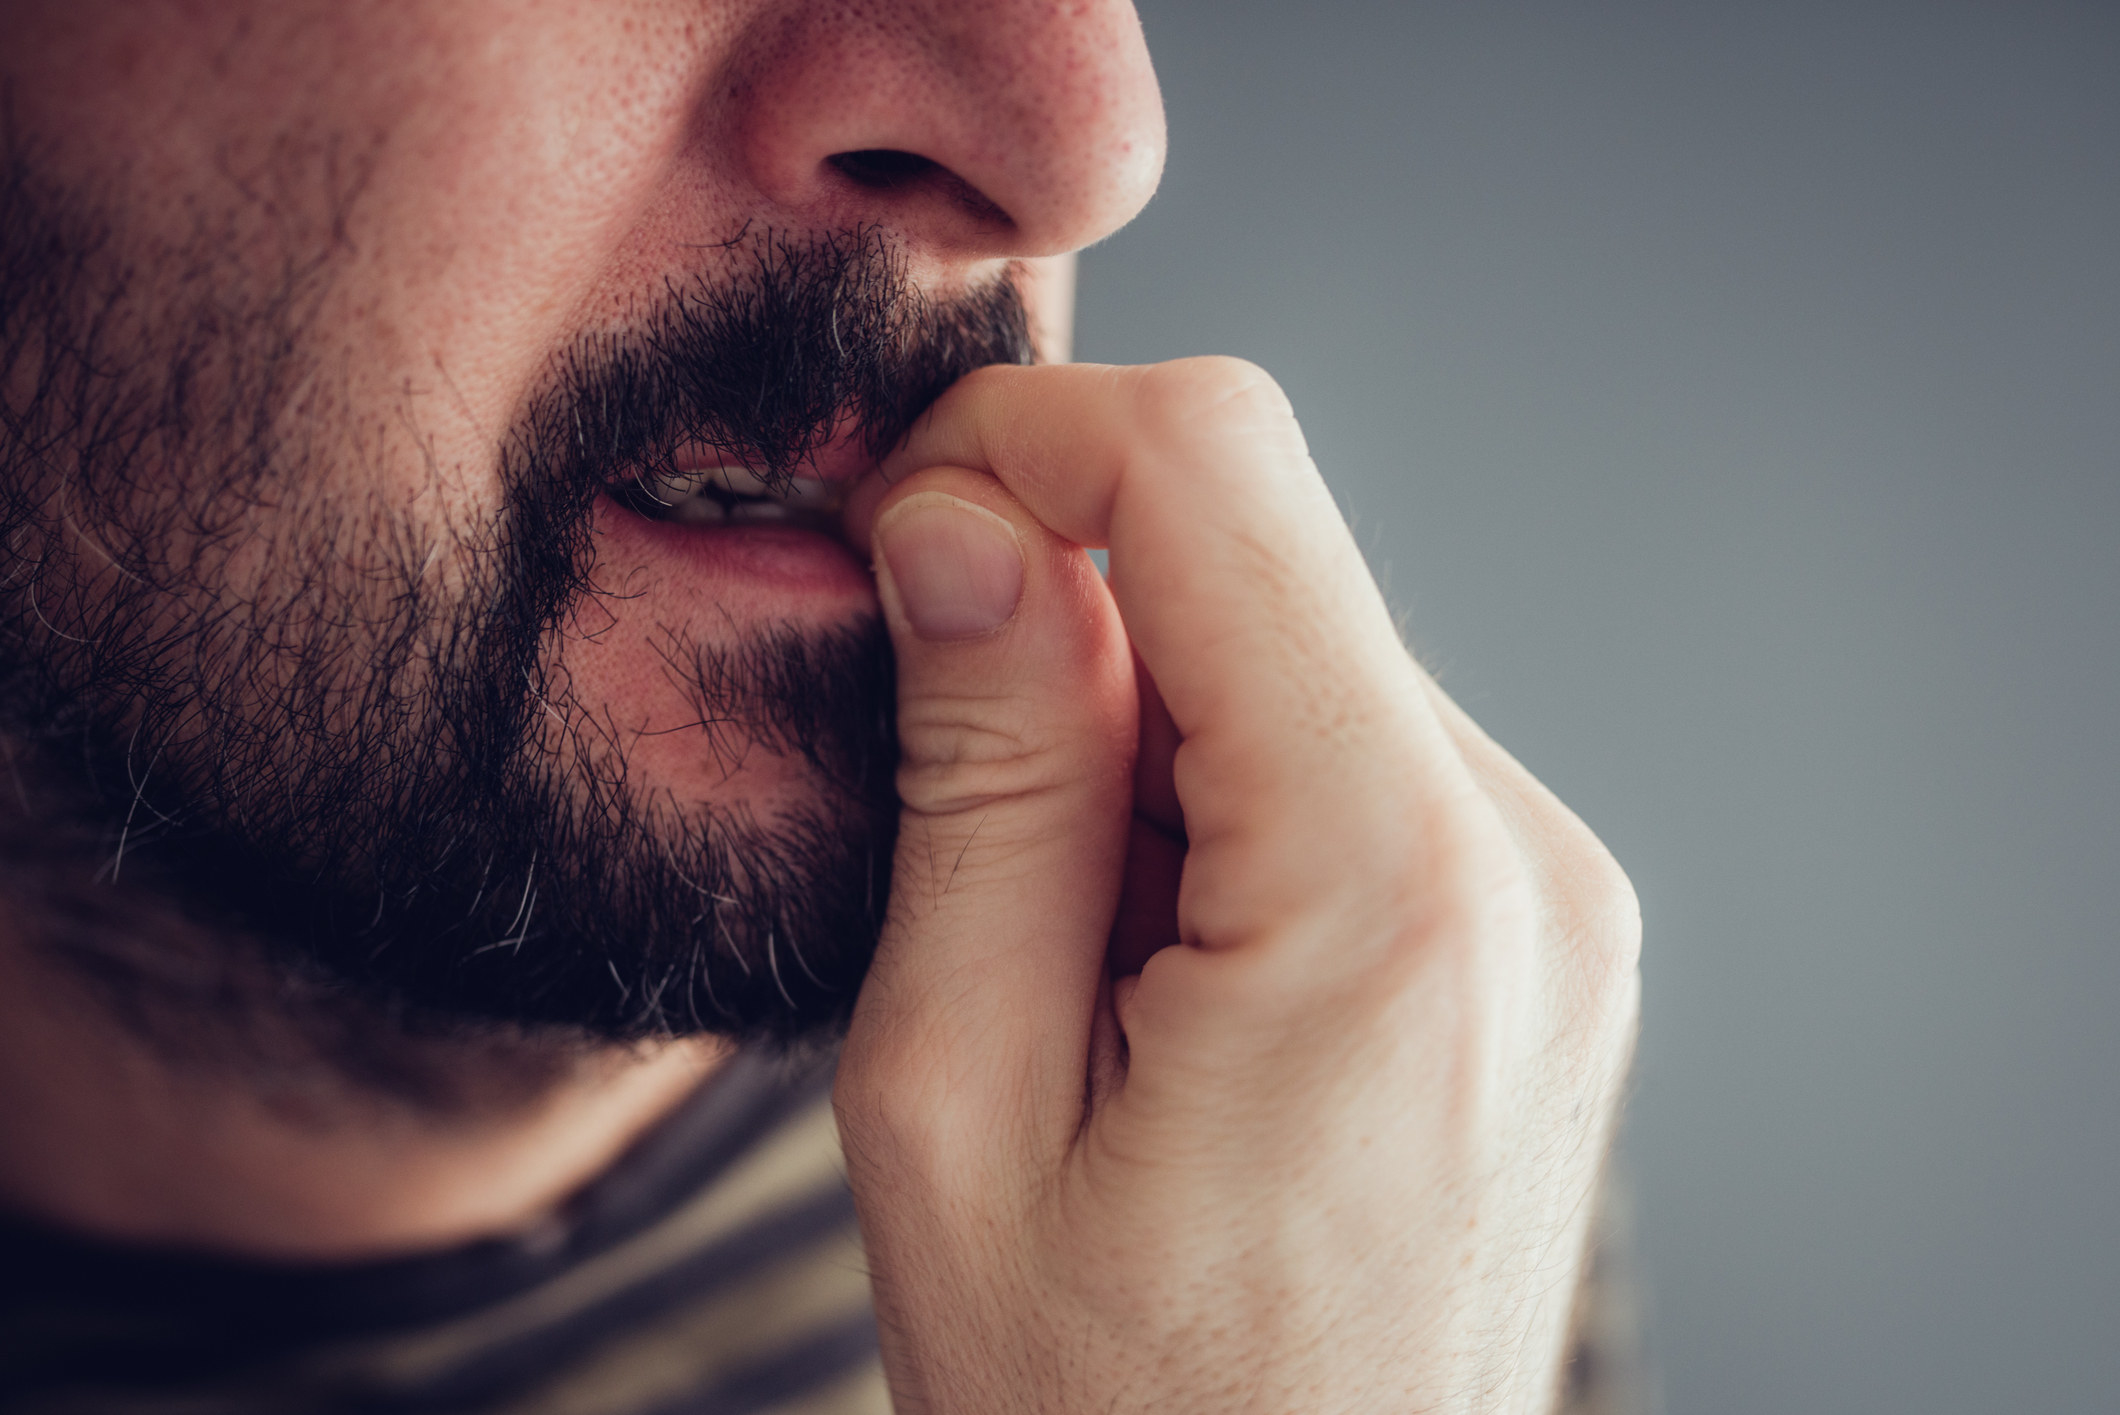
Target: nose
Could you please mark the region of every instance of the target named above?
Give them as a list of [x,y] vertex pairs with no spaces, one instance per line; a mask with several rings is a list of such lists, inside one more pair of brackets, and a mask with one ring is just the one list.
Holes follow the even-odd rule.
[[733,152],[749,182],[786,218],[810,225],[881,224],[897,230],[910,244],[946,258],[1023,257],[1057,254],[1091,244],[1122,226],[1144,206],[1160,178],[1166,146],[1162,101],[1131,0],[819,0],[762,14],[743,39],[723,93]]

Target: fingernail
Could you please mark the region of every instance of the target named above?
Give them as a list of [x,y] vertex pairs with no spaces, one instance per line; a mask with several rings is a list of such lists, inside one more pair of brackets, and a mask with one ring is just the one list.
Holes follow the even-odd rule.
[[1025,563],[1013,529],[1002,517],[964,500],[937,492],[918,493],[892,507],[874,527],[873,542],[895,591],[901,611],[915,633],[932,642],[976,637],[997,629],[1012,617],[1021,598]]

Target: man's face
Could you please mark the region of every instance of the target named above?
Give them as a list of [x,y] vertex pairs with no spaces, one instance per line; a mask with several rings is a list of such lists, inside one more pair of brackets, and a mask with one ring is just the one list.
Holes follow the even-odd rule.
[[979,363],[1028,358],[1065,338],[1066,253],[1117,228],[1145,202],[1161,167],[1161,110],[1130,6],[1017,0],[470,3],[74,4],[10,5],[0,23],[7,128],[0,163],[0,731],[20,786],[1,840],[18,867],[3,880],[37,941],[110,960],[114,935],[211,935],[415,1016],[555,1023],[623,1037],[692,1030],[791,1033],[844,1015],[874,939],[895,816],[889,663],[867,570],[836,536],[835,501],[940,389]]

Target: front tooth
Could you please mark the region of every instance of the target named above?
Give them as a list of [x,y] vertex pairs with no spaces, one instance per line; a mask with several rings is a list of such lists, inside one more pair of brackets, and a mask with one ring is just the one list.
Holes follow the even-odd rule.
[[668,505],[675,506],[684,503],[693,497],[704,483],[700,474],[689,472],[675,472],[657,478],[649,489],[655,497]]
[[748,497],[771,497],[775,494],[770,483],[746,467],[724,465],[707,470],[704,484],[717,484],[729,494]]
[[687,496],[674,500],[668,518],[679,523],[696,524],[720,523],[729,518],[721,504],[706,496]]
[[672,504],[683,502],[710,489],[727,494],[753,496],[766,495],[758,478],[741,467],[714,466],[665,472],[656,479],[654,489],[661,499]]
[[728,512],[728,519],[733,522],[779,522],[789,520],[795,513],[795,508],[785,503],[767,500],[741,502]]
[[837,508],[841,498],[842,484],[819,479],[792,478],[776,486],[746,467],[725,465],[671,473],[658,479],[653,489],[662,501],[674,505],[685,503],[711,489],[724,494],[781,503],[805,509],[830,511]]
[[834,483],[820,480],[799,478],[793,480],[787,492],[779,498],[790,505],[806,509],[823,510],[832,509],[836,502],[839,487]]

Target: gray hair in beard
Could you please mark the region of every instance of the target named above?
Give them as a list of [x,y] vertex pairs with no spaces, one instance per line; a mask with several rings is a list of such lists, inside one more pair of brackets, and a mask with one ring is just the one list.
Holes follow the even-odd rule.
[[652,801],[631,784],[623,748],[579,714],[547,712],[565,693],[547,674],[553,635],[593,584],[589,524],[598,490],[695,442],[784,476],[851,421],[875,449],[890,447],[943,389],[974,367],[1032,359],[1027,320],[1012,279],[945,303],[924,299],[881,234],[743,235],[726,247],[734,274],[676,280],[628,326],[587,336],[559,355],[498,452],[505,503],[435,539],[384,507],[318,491],[325,460],[382,456],[349,392],[326,379],[316,315],[335,273],[355,181],[346,182],[309,247],[259,261],[254,242],[205,238],[181,251],[129,250],[122,226],[82,197],[43,183],[16,143],[0,178],[0,740],[14,774],[0,795],[0,879],[39,944],[97,983],[131,1020],[173,1045],[275,1016],[378,1086],[407,1090],[403,1039],[592,1044],[699,1033],[789,1041],[842,1026],[875,945],[895,832],[893,692],[887,637],[874,621],[807,633],[763,630],[729,646],[670,639],[665,657],[697,705],[703,751],[766,749],[803,763],[814,804],[766,825],[733,811]]

